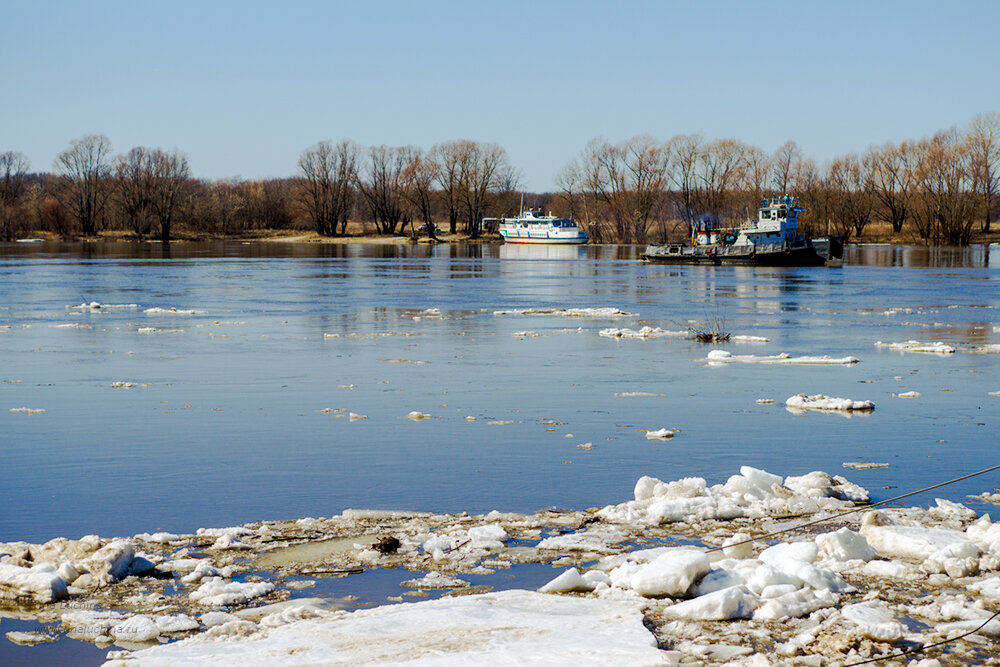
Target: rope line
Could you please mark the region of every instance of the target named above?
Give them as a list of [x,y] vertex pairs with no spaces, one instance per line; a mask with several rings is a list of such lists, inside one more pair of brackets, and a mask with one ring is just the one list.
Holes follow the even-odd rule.
[[1000,615],[1000,611],[997,611],[976,628],[960,635],[931,644],[923,645],[902,651],[897,653],[845,664],[843,667],[854,667],[902,657],[907,655],[924,651],[957,641],[975,633],[982,629],[989,623]]

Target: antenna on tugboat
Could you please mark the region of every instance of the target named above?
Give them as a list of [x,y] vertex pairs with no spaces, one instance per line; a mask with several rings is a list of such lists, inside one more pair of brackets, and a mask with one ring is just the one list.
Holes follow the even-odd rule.
[[520,199],[519,218],[523,213],[523,202],[524,196],[522,191]]

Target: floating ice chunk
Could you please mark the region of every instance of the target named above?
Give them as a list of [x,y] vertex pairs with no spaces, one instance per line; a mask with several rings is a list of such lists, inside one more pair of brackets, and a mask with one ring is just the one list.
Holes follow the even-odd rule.
[[607,328],[599,331],[599,335],[604,337],[619,338],[631,338],[644,339],[666,337],[686,337],[689,333],[685,331],[678,331],[664,330],[659,327],[654,327],[644,326],[638,330],[626,328]]
[[12,631],[6,633],[7,639],[15,644],[28,646],[48,642],[56,641],[58,637],[38,632],[26,632]]
[[119,641],[142,642],[148,642],[156,639],[160,634],[160,630],[157,623],[149,617],[141,614],[132,617],[110,628],[110,636]]
[[664,596],[678,597],[685,594],[694,582],[710,571],[710,561],[704,552],[692,548],[665,548],[654,560],[642,563],[632,561],[634,554],[623,564],[611,571],[609,575],[615,587],[629,589],[645,597]]
[[541,593],[575,592],[591,592],[600,584],[611,585],[611,580],[607,573],[597,570],[592,570],[581,574],[575,567],[569,569],[538,589]]
[[434,571],[428,573],[422,578],[403,581],[401,585],[406,587],[420,589],[447,589],[462,588],[470,586],[469,582]]
[[818,545],[814,542],[797,542],[795,543],[780,543],[764,550],[758,557],[763,562],[808,586],[816,590],[829,590],[833,592],[842,592],[855,590],[836,573],[828,569],[817,566],[813,564],[818,555]]
[[613,307],[596,307],[592,308],[543,308],[502,310],[494,311],[493,315],[551,315],[573,317],[629,317],[636,316],[636,313],[629,313]]
[[701,477],[685,478],[667,483],[662,482],[655,478],[644,476],[637,481],[634,491],[635,500],[647,500],[654,497],[673,498],[688,498],[705,496],[707,491],[707,481]]
[[69,627],[71,636],[87,639],[92,639],[103,636],[109,636],[110,629],[125,620],[125,615],[119,612],[107,610],[82,610],[62,614],[61,621]]
[[646,392],[622,392],[620,393],[615,393],[614,396],[617,397],[661,397],[666,395],[661,394]]
[[714,592],[733,587],[744,585],[746,582],[743,576],[737,571],[724,568],[714,569],[704,576],[690,591],[693,596],[698,597],[704,596]]
[[914,340],[888,343],[881,341],[876,341],[875,346],[882,347],[903,352],[915,352],[939,354],[954,354],[955,348],[940,341],[934,342],[924,343]]
[[846,468],[850,468],[858,470],[889,468],[889,463],[863,462],[845,462],[841,465]]
[[754,343],[763,343],[770,342],[768,338],[760,336],[746,335],[733,335],[730,340],[735,342]]
[[274,589],[274,585],[268,582],[237,582],[233,581],[227,582],[219,577],[214,577],[207,580],[197,589],[189,594],[192,601],[208,606],[239,604],[253,598],[265,595]]
[[405,416],[405,417],[412,420],[417,421],[433,417],[432,415],[424,413],[417,411],[412,411]]
[[[310,619],[280,626],[249,637],[228,637],[224,640],[196,637],[132,653],[129,658],[141,664],[257,664],[263,660],[271,664],[327,664],[334,660],[347,664],[368,664],[409,659],[429,664],[614,664],[618,665],[675,664],[676,660],[666,661],[652,634],[644,627],[641,609],[636,601],[577,598],[522,591],[508,591],[492,594],[446,598],[409,604],[391,605],[326,618]],[[387,655],[386,636],[394,639]]]
[[916,398],[921,397],[921,393],[916,391],[909,391],[905,392],[896,394],[897,398]]
[[988,354],[995,354],[1000,353],[1000,344],[988,344],[974,348],[971,352],[977,353]]
[[240,620],[238,616],[227,612],[217,611],[213,611],[202,614],[199,618],[200,623],[206,628],[217,627],[235,621]]
[[1000,601],[1000,576],[996,576],[971,584],[968,588],[978,593],[982,596],[991,600]]
[[9,411],[12,413],[23,413],[31,415],[43,413],[45,412],[45,409],[31,408],[23,407],[18,408],[11,408]]
[[93,300],[92,302],[73,306],[66,306],[67,309],[74,310],[90,310],[92,311],[118,309],[138,309],[138,304],[102,304]]
[[819,609],[837,604],[837,598],[830,590],[824,589],[815,591],[807,587],[778,597],[767,600],[757,608],[752,617],[754,621],[782,621],[792,618],[802,617]]
[[857,625],[862,636],[878,641],[894,643],[902,639],[905,629],[901,622],[895,620],[893,614],[883,603],[875,601],[868,601],[847,605],[841,609],[842,616],[846,619]]
[[671,438],[675,435],[674,431],[664,428],[660,428],[660,429],[648,431],[645,433],[647,439],[667,439]]
[[796,493],[815,498],[823,498],[827,497],[856,502],[866,502],[870,499],[867,491],[863,488],[850,482],[842,476],[833,476],[821,471],[814,471],[801,476],[790,476],[785,478],[784,485]]
[[742,618],[748,618],[752,616],[758,600],[757,596],[743,585],[736,585],[709,593],[693,599],[677,603],[664,609],[662,613],[666,617],[693,620],[728,620]]
[[67,586],[54,566],[50,564],[40,564],[30,568],[4,563],[0,563],[0,599],[30,598],[38,602],[45,603],[53,602],[68,597]]
[[864,536],[845,527],[831,533],[820,534],[814,539],[818,549],[819,557],[824,560],[841,561],[858,560],[869,561],[877,557],[877,553],[869,544]]
[[617,530],[593,529],[547,537],[537,544],[536,548],[546,550],[572,551],[604,553],[612,553],[616,550],[609,545],[617,544],[626,538],[626,534]]
[[115,381],[109,384],[109,388],[121,388],[130,389],[137,384],[133,382],[123,381]]
[[859,359],[852,356],[836,358],[827,355],[819,356],[805,356],[793,357],[785,353],[768,356],[746,355],[736,355],[724,350],[712,350],[707,355],[706,360],[710,363],[728,363],[732,362],[766,364],[793,365],[851,365],[859,363]]
[[351,412],[350,414],[349,412],[349,421],[366,420],[368,417],[365,415],[363,415]]
[[150,315],[206,315],[208,311],[187,309],[179,309],[175,307],[166,308],[154,307],[143,310],[144,313]]
[[473,547],[485,549],[501,549],[505,547],[505,543],[508,537],[506,530],[498,524],[493,523],[474,527],[468,529],[468,537]]
[[85,560],[84,565],[90,575],[99,586],[105,586],[128,576],[130,566],[135,556],[133,547],[129,542],[122,540],[114,540],[97,551]]
[[237,537],[235,533],[225,533],[217,538],[215,542],[208,548],[214,550],[237,549],[248,549],[251,547],[244,543]]
[[91,325],[82,323],[67,323],[61,324],[49,325],[49,328],[72,329],[92,329]]
[[867,400],[860,401],[842,398],[833,398],[819,394],[815,395],[797,394],[786,399],[786,406],[798,409],[830,410],[845,411],[858,411],[875,410],[874,402]]
[[161,634],[168,634],[184,632],[197,629],[199,627],[199,623],[186,614],[181,613],[159,616],[154,619],[158,629]]
[[865,514],[862,520],[860,532],[865,536],[871,546],[880,554],[887,557],[920,560],[929,558],[940,550],[953,544],[968,543],[965,534],[959,531],[940,528],[930,528],[922,526],[891,525],[880,511],[873,511]]
[[202,579],[221,576],[223,573],[216,569],[210,561],[206,560],[199,560],[196,566],[187,574],[180,578],[182,583],[195,583],[201,581]]
[[544,335],[533,331],[519,331],[513,333],[512,336],[521,338],[534,337],[540,337]]
[[870,560],[861,571],[867,576],[877,578],[904,579],[911,579],[918,575],[914,568],[899,561]]
[[156,543],[168,543],[181,541],[180,535],[166,532],[158,532],[153,534],[145,533],[137,534],[134,538],[145,542]]

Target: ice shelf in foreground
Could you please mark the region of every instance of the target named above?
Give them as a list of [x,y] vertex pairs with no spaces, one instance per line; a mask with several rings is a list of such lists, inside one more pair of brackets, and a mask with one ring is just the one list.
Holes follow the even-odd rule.
[[409,664],[480,664],[503,665],[544,664],[593,664],[597,655],[606,664],[650,665],[669,664],[668,656],[657,649],[655,638],[644,626],[640,604],[636,601],[614,601],[565,597],[522,591],[509,591],[484,595],[450,598],[328,615],[271,628],[264,628],[249,637],[238,638],[228,634],[223,624],[213,636],[205,635],[132,653],[127,660],[111,660],[105,665],[148,666],[191,664],[287,665],[317,664],[332,665],[383,664],[405,661]]

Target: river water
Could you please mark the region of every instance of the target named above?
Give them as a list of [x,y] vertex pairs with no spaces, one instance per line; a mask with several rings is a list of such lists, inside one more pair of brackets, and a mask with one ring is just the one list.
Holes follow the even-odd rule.
[[[0,509],[0,541],[196,530],[257,520],[334,515],[349,507],[447,512],[524,511],[554,506],[578,509],[626,501],[642,474],[669,480],[698,474],[717,484],[748,464],[785,476],[820,470],[849,477],[881,499],[999,463],[1000,354],[973,351],[1000,342],[1000,248],[953,249],[880,246],[851,247],[843,268],[692,267],[643,264],[635,247],[521,248],[487,245],[388,246],[255,243],[89,244],[0,244]],[[705,345],[686,338],[612,339],[598,334],[606,327],[722,328],[733,334],[766,337],[768,342]],[[798,392],[875,401],[870,416],[787,412],[783,401]],[[735,354],[858,357],[860,364],[821,366],[705,363],[713,348]],[[1000,486],[995,472],[910,501],[926,505],[936,496],[959,500]],[[527,308],[616,308],[633,315],[585,317],[494,313]],[[947,355],[893,351],[874,342],[942,341],[958,349]],[[677,429],[671,440],[647,440],[643,429]],[[887,462],[888,468],[845,470],[843,462]],[[418,421],[405,418],[413,410],[432,416]],[[94,301],[102,308],[71,308]]]

